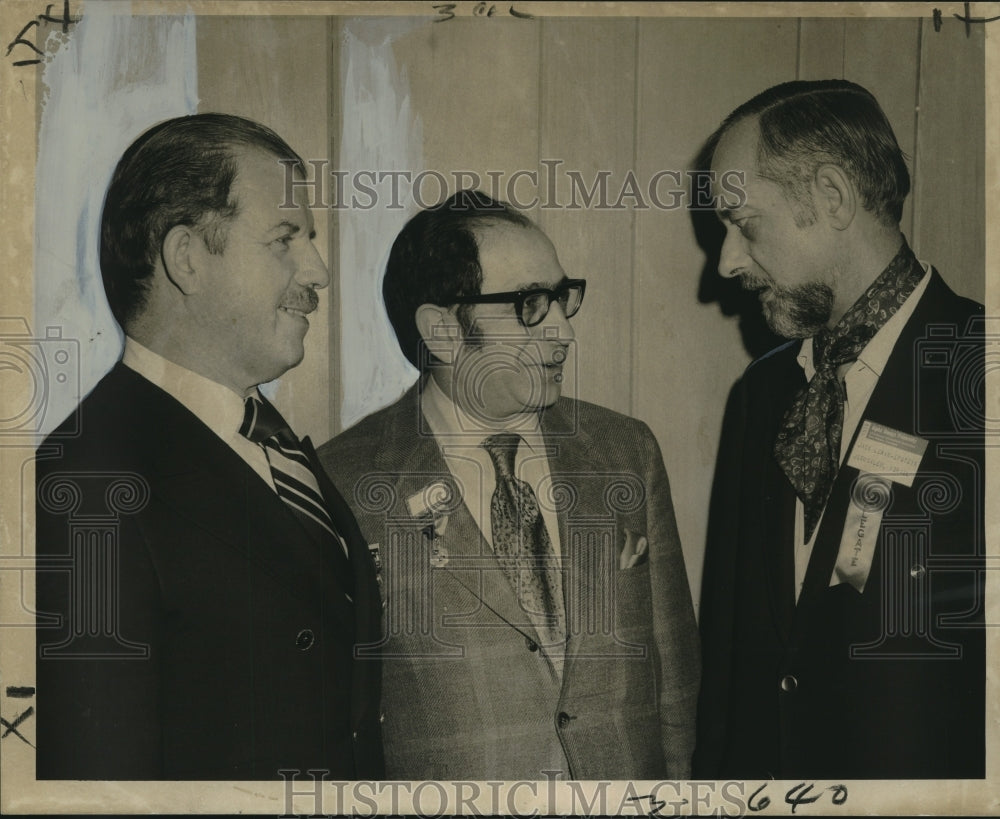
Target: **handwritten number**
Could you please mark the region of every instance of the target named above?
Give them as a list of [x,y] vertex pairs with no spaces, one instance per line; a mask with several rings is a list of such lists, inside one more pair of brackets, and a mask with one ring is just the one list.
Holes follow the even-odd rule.
[[761,786],[749,797],[747,804],[748,809],[753,812],[757,812],[765,809],[770,805],[771,801],[769,796],[765,795],[761,798],[759,802],[755,804],[755,798],[765,790],[766,784]]
[[439,17],[433,22],[438,23],[453,19],[455,17],[454,10],[457,4],[453,3],[444,3],[446,4],[434,5],[433,8],[438,11]]
[[800,804],[810,804],[820,800],[820,794],[811,798],[807,797],[808,793],[813,790],[813,784],[808,785],[802,783],[792,788],[786,793],[785,802],[792,806],[793,815]]
[[836,805],[841,805],[846,802],[848,794],[847,788],[842,784],[837,784],[827,789],[835,792],[834,793],[831,799],[832,803]]
[[14,47],[18,45],[26,45],[40,55],[45,54],[34,45],[34,44],[27,40],[22,39],[25,33],[33,26],[39,26],[37,19],[27,23],[8,46],[5,56],[9,56]]
[[46,22],[61,23],[63,33],[68,33],[69,25],[79,22],[80,18],[75,19],[70,16],[69,9],[69,0],[63,0],[63,14],[61,18],[51,17],[51,11],[53,4],[48,5],[44,14],[39,16],[38,19]]
[[[443,22],[456,18],[457,2],[432,5],[439,15],[433,22]],[[498,15],[497,5],[482,0],[474,5],[472,9],[472,16],[490,18]],[[519,11],[511,4],[507,10],[510,16],[520,19],[534,19],[534,15]]]
[[963,17],[955,13],[953,18],[965,23],[965,32],[967,38],[971,36],[971,23],[982,24],[995,21],[1000,20],[1000,16],[996,16],[989,18],[975,18],[971,16],[971,3],[965,1],[964,6],[965,13]]
[[[8,44],[5,56],[9,56],[16,46],[26,46],[40,56],[44,56],[44,52],[29,40],[24,39],[24,35],[34,26],[39,26],[40,22],[61,24],[63,33],[68,33],[70,25],[78,23],[82,17],[73,18],[70,14],[69,0],[63,0],[62,17],[52,16],[52,9],[55,4],[50,3],[43,14],[39,14],[36,18],[25,25],[12,41]],[[12,62],[14,66],[36,65],[40,63],[41,59],[25,59]]]

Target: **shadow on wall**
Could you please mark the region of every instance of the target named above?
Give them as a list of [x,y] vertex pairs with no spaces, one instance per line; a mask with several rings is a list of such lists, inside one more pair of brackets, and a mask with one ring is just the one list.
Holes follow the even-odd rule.
[[725,228],[709,205],[708,172],[711,162],[712,145],[706,142],[693,161],[691,200],[697,206],[689,209],[696,240],[705,255],[705,260],[699,279],[697,298],[701,304],[717,303],[722,314],[726,316],[739,316],[739,327],[744,347],[752,358],[756,359],[786,341],[770,331],[764,320],[757,295],[742,288],[738,279],[721,277],[718,270],[720,254],[725,234]]

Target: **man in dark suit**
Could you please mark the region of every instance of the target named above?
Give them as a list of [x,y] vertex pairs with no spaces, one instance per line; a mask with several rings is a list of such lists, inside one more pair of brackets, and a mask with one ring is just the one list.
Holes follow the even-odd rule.
[[657,443],[645,423],[559,394],[573,333],[569,320],[580,307],[586,282],[567,278],[547,237],[526,217],[478,192],[463,191],[412,218],[393,243],[382,288],[388,313],[405,355],[422,371],[418,383],[398,400],[319,448],[320,459],[357,515],[366,538],[379,543],[387,628],[377,648],[383,653],[386,763],[388,777],[407,779],[683,778],[689,775],[699,668],[697,634],[666,474]]
[[313,217],[305,207],[283,201],[285,168],[302,162],[281,138],[261,125],[234,116],[206,114],[169,120],[149,129],[123,154],[110,184],[102,214],[101,265],[109,305],[126,335],[123,357],[82,402],[74,424],[65,424],[45,439],[37,461],[37,776],[44,779],[277,779],[283,770],[322,769],[336,780],[382,776],[378,662],[353,658],[354,645],[376,639],[380,615],[373,561],[351,512],[323,474],[308,439],[299,441],[257,388],[301,362],[308,319],[330,277],[313,243]]
[[701,605],[704,671],[694,775],[709,778],[935,778],[984,776],[985,672],[983,597],[983,307],[952,292],[934,269],[916,260],[898,226],[910,179],[891,127],[871,93],[851,82],[790,82],[764,92],[731,113],[709,143],[716,180],[733,171],[744,174],[741,192],[719,191],[717,209],[726,231],[718,270],[757,291],[770,328],[793,340],[752,363],[733,390],[721,442]]

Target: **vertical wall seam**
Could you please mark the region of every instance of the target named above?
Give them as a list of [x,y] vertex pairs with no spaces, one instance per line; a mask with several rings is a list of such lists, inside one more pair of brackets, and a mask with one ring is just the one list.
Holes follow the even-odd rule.
[[841,79],[847,79],[846,74],[847,48],[847,19],[843,18],[842,23],[841,68]]
[[924,21],[922,17],[918,20],[917,36],[915,89],[913,127],[913,147],[911,189],[911,208],[909,232],[909,240],[914,253],[919,256],[919,247],[920,243],[918,234],[920,226],[919,211],[922,198],[920,182],[921,178],[918,174],[918,168],[920,141],[920,108],[922,79],[923,35]]
[[796,47],[796,56],[795,77],[797,81],[802,79],[801,65],[802,59],[802,37],[803,17],[798,17],[797,22]]
[[[538,23],[538,37],[537,58],[538,72],[536,114],[537,137],[536,142],[536,171],[539,175],[539,181],[541,181],[541,164],[543,145],[544,106],[543,101],[544,85],[544,39],[547,26],[544,18],[539,18]],[[544,209],[539,208],[537,223],[544,229],[546,226],[543,221],[545,214]]]
[[[341,275],[339,210],[327,208],[328,243],[327,254],[330,277],[329,293],[330,299],[328,338],[329,359],[328,376],[330,380],[328,392],[328,435],[333,436],[341,431],[343,392],[341,355],[344,348],[341,337],[343,322],[339,320],[342,301]],[[328,86],[327,93],[327,127],[326,144],[331,166],[339,163],[336,149],[339,142],[341,107],[339,59],[340,55],[340,18],[328,16],[326,20],[326,74]]]
[[[641,278],[637,263],[638,257],[638,234],[639,224],[638,215],[634,207],[629,209],[631,238],[630,257],[631,281],[629,356],[630,365],[629,374],[629,391],[628,414],[634,416],[638,402],[637,389],[638,381],[638,367],[637,357],[639,329],[639,293],[641,289]],[[640,50],[640,17],[635,17],[633,27],[633,85],[631,165],[634,171],[638,169],[638,161],[640,82],[639,60]]]

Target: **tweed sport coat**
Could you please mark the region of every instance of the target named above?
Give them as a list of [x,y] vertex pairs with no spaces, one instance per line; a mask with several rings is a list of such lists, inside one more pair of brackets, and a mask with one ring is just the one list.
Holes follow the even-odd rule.
[[348,603],[339,570],[271,488],[233,450],[173,397],[119,363],[81,403],[78,434],[71,418],[37,451],[37,775],[45,779],[278,779],[280,769],[326,769],[334,779],[381,777],[378,662],[353,660],[353,643],[370,642],[379,630],[380,610],[371,555],[349,510],[315,465],[331,516],[350,547],[354,603]]
[[985,737],[983,365],[983,306],[955,295],[935,271],[893,349],[859,424],[869,421],[928,441],[912,486],[895,481],[886,499],[870,574],[862,592],[845,583],[829,586],[853,497],[860,491],[859,470],[849,464],[857,435],[835,481],[813,549],[798,602],[794,599],[794,490],[773,457],[774,441],[784,413],[806,379],[796,359],[798,343],[786,344],[751,365],[733,391],[721,445],[701,607],[704,666],[694,773],[699,778],[922,778],[983,777],[985,769]]
[[[418,384],[400,399],[319,448],[319,458],[355,512],[367,540],[379,544],[385,614],[383,639],[371,650],[381,652],[384,662],[383,700],[387,777],[406,779],[544,779],[552,770],[574,779],[683,778],[689,774],[699,669],[697,633],[666,473],[657,443],[644,423],[584,402],[562,399],[542,414],[542,428],[549,456],[552,486],[537,488],[539,500],[556,504],[562,549],[568,640],[561,682],[550,673],[533,630],[454,483],[437,442],[421,419]],[[452,490],[444,528],[414,513],[407,500],[442,483]],[[623,569],[619,553],[642,536],[648,539],[648,559]]]

